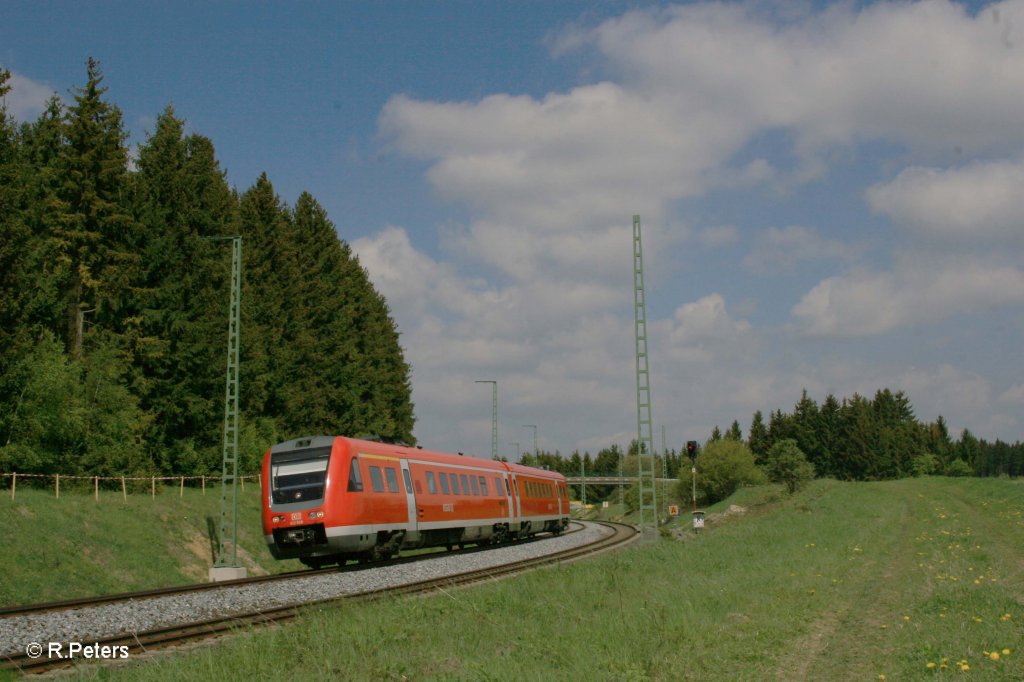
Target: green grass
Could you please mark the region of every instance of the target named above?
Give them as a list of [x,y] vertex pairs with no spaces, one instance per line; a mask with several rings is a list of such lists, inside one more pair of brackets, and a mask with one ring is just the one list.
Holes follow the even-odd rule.
[[[159,488],[154,500],[148,490],[122,498],[121,492],[101,492],[97,501],[91,490],[71,490],[62,485],[60,497],[55,499],[54,490],[35,490],[18,486],[13,502],[7,489],[0,496],[0,512],[5,520],[6,540],[0,555],[0,605],[9,606],[207,581],[212,559],[206,518],[211,515],[219,525],[220,511],[220,487],[208,487],[205,497],[199,490],[186,488],[181,498],[177,487]],[[258,486],[248,484],[238,501],[240,559],[252,575],[301,568],[297,561],[278,562],[272,558],[261,535]]]
[[664,539],[582,563],[543,570],[499,583],[422,598],[309,610],[296,624],[249,633],[189,653],[160,656],[144,665],[83,671],[87,678],[165,679],[546,680],[839,680],[1024,679],[1024,481],[930,478],[878,483],[819,481],[790,499],[769,488],[741,492],[757,512],[732,516],[687,542]]

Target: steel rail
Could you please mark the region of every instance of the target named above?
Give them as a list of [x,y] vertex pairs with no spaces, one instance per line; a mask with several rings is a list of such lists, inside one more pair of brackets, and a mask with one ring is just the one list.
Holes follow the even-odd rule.
[[[425,594],[437,590],[503,578],[546,565],[566,563],[625,545],[640,536],[635,526],[608,522],[589,522],[609,527],[614,531],[593,543],[495,567],[474,570],[396,586],[375,589],[343,596],[286,605],[247,613],[230,615],[187,624],[164,627],[136,633],[126,633],[90,640],[91,645],[127,648],[129,659],[152,650],[184,644],[231,633],[257,625],[282,623],[295,619],[304,609],[315,606],[320,607],[345,602],[373,600],[387,596]],[[49,659],[46,655],[32,658],[24,650],[6,655],[0,662],[0,670],[10,669],[28,673],[41,673],[61,668],[104,662],[90,659]],[[199,586],[188,586],[176,592],[186,592],[260,581],[243,579]],[[318,573],[338,571],[334,568],[258,577],[263,579],[314,575]],[[162,596],[175,593],[174,587],[150,592],[150,596]],[[94,604],[107,603],[122,595],[111,595],[109,599],[98,599]],[[80,609],[82,600],[72,600]]]
[[[0,607],[0,619],[10,617],[90,607],[99,605],[147,599],[157,597],[214,590],[226,587],[232,587],[340,572],[371,570],[382,565],[399,565],[432,558],[442,553],[443,549],[402,556],[384,560],[353,564],[349,566],[334,566],[318,569],[303,569],[281,573],[227,580],[166,587],[141,591],[117,593],[6,607]],[[475,546],[446,552],[446,554],[467,554],[490,550],[493,546]],[[540,537],[514,541],[518,543],[533,542],[547,537],[546,533]],[[581,528],[577,523],[576,527],[562,534],[578,532]]]

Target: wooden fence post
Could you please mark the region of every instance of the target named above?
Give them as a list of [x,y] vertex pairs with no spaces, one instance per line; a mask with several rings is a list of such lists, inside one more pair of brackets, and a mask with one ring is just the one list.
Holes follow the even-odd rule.
[[122,489],[123,497],[125,501],[127,500],[126,489],[126,485],[125,478],[123,475],[121,478],[122,485]]
[[205,496],[205,475],[203,475],[202,478],[202,495]]
[[155,476],[151,477],[151,495],[154,500],[155,500]]
[[94,496],[96,501],[98,501],[98,476],[94,477]]
[[244,492],[244,486],[245,476],[241,476],[240,478],[241,482],[241,492],[245,493]]
[[182,476],[180,480],[180,484],[179,497],[183,497],[184,480],[184,476]]
[[58,500],[59,498],[59,486],[60,474],[57,474],[55,480],[55,496]]
[[15,471],[12,475],[11,497],[12,501],[15,499],[15,493],[17,473]]

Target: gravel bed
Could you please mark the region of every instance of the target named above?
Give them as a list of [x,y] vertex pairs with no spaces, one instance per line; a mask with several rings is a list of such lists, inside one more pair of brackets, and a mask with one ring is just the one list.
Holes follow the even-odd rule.
[[366,570],[333,573],[174,595],[53,612],[0,618],[0,655],[23,651],[29,643],[74,642],[90,644],[101,638],[190,623],[230,615],[342,596],[354,593],[406,584],[473,570],[494,567],[591,543],[611,532],[607,528],[593,524],[584,524],[583,530],[569,534],[467,554],[441,554],[437,557],[404,564],[386,565]]

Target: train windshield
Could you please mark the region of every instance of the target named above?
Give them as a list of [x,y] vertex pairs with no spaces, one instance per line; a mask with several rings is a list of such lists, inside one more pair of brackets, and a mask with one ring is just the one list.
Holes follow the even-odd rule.
[[272,498],[274,503],[281,504],[320,501],[323,497],[331,446],[277,453],[271,453]]

